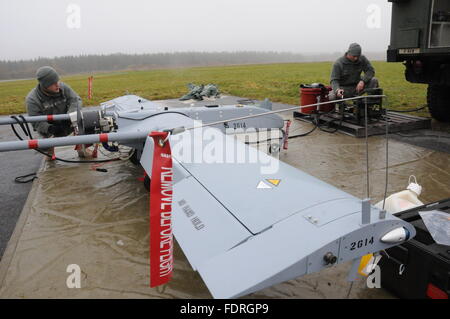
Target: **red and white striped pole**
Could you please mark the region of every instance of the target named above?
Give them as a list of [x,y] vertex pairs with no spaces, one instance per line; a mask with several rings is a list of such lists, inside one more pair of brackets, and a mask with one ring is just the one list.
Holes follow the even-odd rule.
[[88,99],[92,99],[92,88],[93,80],[93,76],[89,76],[91,77],[88,77]]
[[16,141],[0,142],[0,152],[40,148],[45,149],[53,147],[65,146],[81,144],[90,144],[117,141],[117,142],[136,141],[146,140],[147,134],[144,130],[138,132],[108,133],[85,135],[81,135],[62,137]]

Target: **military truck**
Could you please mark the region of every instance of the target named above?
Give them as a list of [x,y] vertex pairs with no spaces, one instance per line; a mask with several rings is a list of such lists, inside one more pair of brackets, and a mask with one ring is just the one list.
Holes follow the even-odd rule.
[[427,102],[430,114],[434,119],[444,122],[450,122],[450,0],[388,0],[392,5],[392,20],[390,44],[387,53],[387,62],[403,62],[406,68],[405,73],[406,80],[413,83],[423,83],[428,84],[427,95]]

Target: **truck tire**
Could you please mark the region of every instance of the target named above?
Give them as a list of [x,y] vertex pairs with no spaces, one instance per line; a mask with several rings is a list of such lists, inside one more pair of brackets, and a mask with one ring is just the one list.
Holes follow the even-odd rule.
[[443,122],[450,122],[450,97],[449,90],[450,92],[450,87],[446,86],[434,85],[429,85],[427,91],[427,98],[428,108],[430,113],[432,117],[438,121]]

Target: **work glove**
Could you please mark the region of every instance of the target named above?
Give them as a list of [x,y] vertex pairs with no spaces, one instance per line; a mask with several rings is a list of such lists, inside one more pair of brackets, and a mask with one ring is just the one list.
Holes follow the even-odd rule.
[[54,135],[56,130],[55,126],[53,125],[49,125],[47,129],[48,134],[50,135]]
[[67,125],[65,128],[63,121],[60,125],[56,124],[50,124],[47,131],[48,131],[48,134],[51,135],[58,137],[59,136],[65,136],[69,133]]
[[61,133],[61,127],[57,125],[51,124],[50,126],[49,124],[48,131],[47,129],[48,133],[48,134],[53,136],[57,135]]

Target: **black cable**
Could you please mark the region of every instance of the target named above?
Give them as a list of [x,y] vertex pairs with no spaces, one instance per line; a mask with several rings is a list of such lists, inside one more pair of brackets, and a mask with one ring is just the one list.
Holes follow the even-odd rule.
[[[16,183],[28,183],[34,181],[34,179],[37,179],[37,177],[36,173],[33,173],[25,175],[16,177],[14,180]],[[29,179],[25,179],[25,178],[30,177]]]
[[[334,122],[335,121],[339,120],[340,121],[338,126],[336,126],[336,128],[332,130],[327,130],[320,126],[320,122],[319,123],[319,129],[324,132],[328,133],[333,134],[337,132],[340,126],[342,126],[343,116],[343,114],[340,119],[335,119],[335,118],[328,122],[327,121],[327,125],[330,129],[330,124]],[[319,120],[320,120],[320,116],[319,115]]]
[[22,138],[18,133],[15,128],[14,124],[11,124],[11,127],[13,131],[16,136],[17,137],[19,138],[17,139],[23,140]]
[[167,112],[159,113],[152,114],[144,118],[142,118],[136,119],[122,116],[118,116],[118,118],[121,118],[134,121],[141,121],[150,118],[154,116],[166,114],[170,113],[179,114],[184,116],[190,118],[189,116],[181,112],[173,111],[165,111]]
[[[29,174],[16,177],[15,177],[14,181],[17,183],[23,183],[21,184],[28,183],[34,181],[34,179],[37,179],[37,177],[36,173],[31,173]],[[27,132],[21,124],[17,117],[13,116],[10,116],[17,122],[18,122],[25,134],[28,136]],[[14,124],[11,124],[11,127],[16,136],[17,137],[21,140],[23,140],[21,136],[19,135],[14,126]],[[23,119],[24,121],[26,120],[24,119]]]
[[28,134],[28,135],[30,139],[33,139],[33,137],[30,129],[28,124],[29,124],[23,115],[19,115],[19,116],[22,120],[26,127]]
[[258,144],[262,143],[271,142],[273,140],[281,140],[283,139],[285,134],[283,129],[279,129],[282,131],[283,136],[281,137],[272,138],[268,139],[262,141],[258,140],[255,142],[245,142],[243,143],[249,145],[254,144]]
[[413,135],[406,135],[399,133],[389,133],[391,134],[398,135],[402,137],[414,137],[412,138],[419,137],[424,137],[441,138],[450,138],[450,136],[431,135],[421,135],[417,134]]
[[[312,133],[317,127],[317,125],[314,125],[313,129],[305,133],[300,134],[287,137],[289,138],[287,139],[291,139],[295,138],[302,137],[306,136]],[[313,124],[315,124],[314,122]]]
[[273,140],[280,140],[284,139],[281,137],[277,137],[279,138],[274,138],[268,139],[261,141],[257,140],[259,141],[253,142],[243,142],[248,145],[251,144],[258,144],[262,143],[271,142]]
[[[22,122],[15,116],[11,116],[11,118],[15,120],[19,125],[26,136],[29,136],[26,129],[25,128]],[[13,125],[12,123],[11,126]]]
[[327,122],[327,127],[331,129],[330,125],[334,122],[339,120],[339,125],[337,125],[334,129],[330,130],[324,128],[324,126],[320,124],[320,118],[321,116],[329,114],[335,112],[334,108],[333,110],[328,111],[323,113],[315,113],[315,122],[314,119],[310,122],[314,124],[316,124],[315,125],[311,131],[305,133],[287,137],[290,138],[288,139],[306,136],[312,133],[315,129],[319,128],[321,131],[332,134],[336,133],[342,125],[342,123],[344,119],[344,115],[342,113],[339,119],[334,118]]
[[288,139],[290,139],[307,136],[308,135],[315,131],[319,126],[320,115],[316,113],[317,114],[313,114],[314,116],[311,121],[312,124],[314,124],[314,126],[310,131],[303,133],[291,136],[288,136]]
[[[305,133],[292,136],[289,136],[288,139],[306,136],[312,133],[315,129],[319,128],[321,131],[332,134],[336,133],[342,125],[344,118],[343,114],[340,115],[342,116],[338,119],[331,119],[331,120],[327,122],[327,127],[330,128],[330,125],[334,122],[339,120],[339,124],[335,129],[331,130],[325,129],[323,125],[320,124],[320,117],[327,114],[335,112],[336,111],[332,110],[327,112],[321,113],[315,113],[316,117],[314,122],[312,119],[311,123],[315,124],[315,125],[311,131]],[[386,111],[403,112],[413,112],[426,108],[426,104],[425,106],[410,110],[397,111],[386,109]],[[376,118],[374,122],[373,118],[371,123],[381,122],[379,118]],[[443,138],[447,138],[449,137],[445,137]],[[413,137],[415,136],[410,136]]]
[[119,150],[118,146],[115,145],[111,146],[107,143],[109,142],[103,142],[102,144],[105,149],[110,152],[118,152]]
[[321,116],[329,114],[335,112],[335,111],[333,108],[332,110],[322,113],[317,113],[317,119],[316,117],[317,122],[317,126],[321,131],[332,134],[336,133],[341,125],[342,125],[343,118],[343,114],[340,118],[340,119],[332,119],[331,121],[327,122],[327,127],[330,128],[330,124],[337,120],[341,121],[340,122],[340,123],[335,129],[331,130],[324,129],[322,125],[320,125],[320,118]]
[[386,109],[388,111],[393,112],[404,113],[415,112],[423,109],[427,107],[427,105],[424,105],[420,107],[415,109],[404,110],[400,110]]

